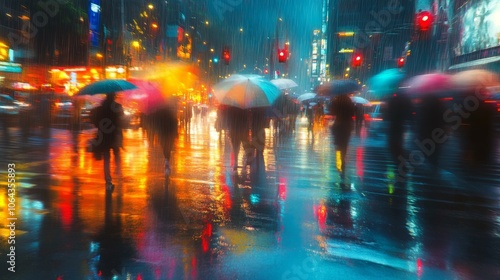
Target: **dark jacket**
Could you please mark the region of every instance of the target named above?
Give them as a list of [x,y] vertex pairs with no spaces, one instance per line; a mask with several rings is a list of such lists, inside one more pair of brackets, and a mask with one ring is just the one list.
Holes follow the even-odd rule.
[[101,105],[93,109],[91,113],[91,122],[98,128],[95,146],[102,150],[122,147],[123,137],[122,131],[123,127],[123,116],[124,114],[122,105],[108,99],[106,99]]

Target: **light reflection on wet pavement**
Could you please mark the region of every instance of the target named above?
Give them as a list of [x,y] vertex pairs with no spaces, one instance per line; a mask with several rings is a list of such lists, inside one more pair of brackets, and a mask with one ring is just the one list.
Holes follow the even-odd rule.
[[[85,150],[85,144],[95,131],[87,129],[78,133],[53,128],[50,141],[36,135],[22,140],[13,128],[10,142],[2,142],[2,165],[16,163],[17,196],[16,273],[8,275],[10,279],[103,279],[114,276],[118,279],[476,279],[500,279],[500,240],[499,165],[494,165],[489,173],[468,175],[457,172],[449,164],[434,178],[419,170],[406,184],[393,181],[397,167],[391,164],[382,140],[376,138],[366,130],[352,138],[348,162],[348,181],[342,185],[335,165],[330,136],[326,127],[317,126],[311,134],[300,119],[295,134],[280,138],[268,131],[262,172],[256,172],[254,166],[241,167],[237,177],[230,174],[231,150],[228,141],[214,130],[213,117],[205,121],[195,119],[189,132],[181,131],[172,160],[173,171],[168,181],[163,178],[163,157],[160,149],[149,141],[141,129],[126,130],[121,166],[114,175],[116,189],[111,196],[105,196],[102,161],[96,161]],[[1,260],[7,276],[6,262],[8,227],[1,227]],[[0,191],[0,219],[7,221],[7,191],[3,187]],[[6,168],[2,168],[2,180],[6,182]]]

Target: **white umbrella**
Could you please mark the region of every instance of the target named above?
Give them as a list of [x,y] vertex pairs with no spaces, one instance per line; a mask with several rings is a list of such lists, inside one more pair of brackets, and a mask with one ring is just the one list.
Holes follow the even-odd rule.
[[364,98],[358,96],[355,96],[351,97],[351,99],[354,103],[359,104],[366,105],[370,104],[370,101]]
[[290,79],[280,78],[281,79],[277,79],[271,80],[271,84],[272,83],[278,87],[278,88],[283,90],[293,88],[298,86],[298,84],[294,81]]
[[314,99],[317,97],[317,94],[313,93],[305,93],[297,97],[297,101],[302,102],[309,100]]
[[222,104],[238,107],[244,109],[271,106],[281,94],[280,89],[274,85],[274,84],[263,78],[255,75],[232,75],[232,76],[220,82],[214,86],[214,94],[216,99]]

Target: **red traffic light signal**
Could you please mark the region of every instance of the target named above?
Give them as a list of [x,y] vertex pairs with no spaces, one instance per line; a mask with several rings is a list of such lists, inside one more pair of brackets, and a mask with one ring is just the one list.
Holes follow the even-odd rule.
[[354,67],[358,67],[362,65],[362,60],[363,60],[361,55],[357,54],[359,55],[354,55],[352,63],[353,68]]
[[400,68],[404,67],[405,63],[405,59],[406,58],[402,57],[398,59],[397,63],[397,67]]
[[286,58],[287,54],[285,49],[279,49],[278,52],[278,59],[279,63],[283,63],[286,62]]
[[228,49],[224,49],[223,52],[222,57],[225,62],[226,65],[228,65],[231,57],[230,58],[230,53]]
[[430,29],[433,23],[433,15],[428,11],[422,11],[416,14],[416,25],[419,31],[426,31]]

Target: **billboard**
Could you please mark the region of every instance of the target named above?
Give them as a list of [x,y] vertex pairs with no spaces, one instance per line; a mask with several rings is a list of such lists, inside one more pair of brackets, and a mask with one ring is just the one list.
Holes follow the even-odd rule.
[[455,55],[463,55],[477,51],[500,46],[500,21],[498,20],[500,17],[500,1],[496,0],[484,0],[480,1],[471,2],[462,7],[458,14],[459,22],[458,30],[459,32],[459,40],[455,41],[454,51]]
[[90,42],[91,46],[96,47],[98,47],[100,42],[100,35],[99,37],[100,31],[100,21],[101,11],[100,0],[89,0],[89,14],[88,12],[89,20],[89,28]]

